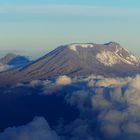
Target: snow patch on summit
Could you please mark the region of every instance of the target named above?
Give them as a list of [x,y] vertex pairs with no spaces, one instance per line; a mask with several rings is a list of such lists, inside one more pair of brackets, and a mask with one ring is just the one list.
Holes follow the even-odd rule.
[[120,61],[118,57],[111,52],[109,51],[102,51],[102,52],[97,54],[96,57],[97,60],[106,66],[110,66],[114,65],[118,63],[118,61]]
[[92,44],[71,44],[69,47],[70,50],[77,51],[77,47],[86,48],[93,48],[95,46]]
[[[127,56],[123,56],[123,53],[120,52],[121,47],[120,49],[117,48],[115,52],[109,51],[102,51],[96,55],[96,58],[98,61],[106,66],[112,66],[116,64],[122,63],[122,62],[130,65],[137,66],[139,65],[139,59],[133,55],[131,53],[127,54]],[[128,51],[126,52],[128,53]]]

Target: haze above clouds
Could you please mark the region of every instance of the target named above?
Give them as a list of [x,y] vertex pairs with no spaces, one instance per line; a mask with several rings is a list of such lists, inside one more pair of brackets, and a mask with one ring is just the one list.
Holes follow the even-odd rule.
[[16,50],[25,51],[31,54],[35,51],[39,50],[42,52],[46,52],[60,45],[65,44],[76,42],[84,42],[103,43],[111,41],[115,41],[118,42],[138,55],[139,55],[139,38],[140,34],[139,30],[140,2],[135,0],[113,1],[109,0],[105,1],[100,1],[96,0],[94,1],[86,0],[88,1],[80,0],[76,1],[72,0],[67,1],[61,0],[59,2],[55,0],[51,1],[50,0],[44,1],[45,0],[37,1],[21,1],[13,0],[12,2],[8,0],[4,2],[0,1],[0,24],[1,28],[0,39],[0,50]]

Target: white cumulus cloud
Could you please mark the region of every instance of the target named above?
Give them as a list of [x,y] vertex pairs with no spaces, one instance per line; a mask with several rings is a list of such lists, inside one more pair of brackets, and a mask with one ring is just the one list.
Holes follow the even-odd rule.
[[56,79],[56,84],[59,85],[67,85],[72,83],[72,79],[69,77],[65,75],[63,76],[59,76],[57,80]]
[[59,140],[59,137],[57,135],[55,131],[51,130],[51,129],[48,124],[46,120],[42,117],[36,117],[33,121],[26,125],[17,127],[12,127],[8,128],[2,133],[0,133],[0,140]]

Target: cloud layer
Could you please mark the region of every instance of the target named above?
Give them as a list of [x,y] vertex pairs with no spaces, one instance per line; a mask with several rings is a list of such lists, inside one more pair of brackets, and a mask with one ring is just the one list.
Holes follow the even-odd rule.
[[59,138],[55,132],[56,131],[51,130],[51,129],[45,119],[41,117],[35,117],[33,121],[26,125],[18,127],[8,128],[2,133],[0,135],[0,139],[3,140],[59,140]]
[[[39,96],[51,96],[55,95],[59,97],[63,97],[66,103],[79,110],[79,116],[73,121],[66,124],[61,121],[60,120],[59,124],[51,129],[44,118],[37,118],[30,123],[24,126],[12,128],[7,128],[4,132],[0,134],[0,139],[7,140],[9,139],[14,140],[22,140],[22,138],[39,140],[58,140],[56,139],[65,140],[116,140],[120,139],[127,140],[139,140],[140,136],[140,89],[139,85],[140,81],[140,77],[139,75],[133,78],[107,78],[92,76],[85,78],[71,78],[66,76],[62,76],[58,77],[55,81],[51,80],[41,81],[35,81],[31,82],[28,86],[36,87],[41,84],[43,88],[43,93]],[[45,94],[48,89],[50,94]],[[70,116],[72,114],[67,114]]]
[[[137,78],[124,78],[126,79],[119,78],[113,79],[115,78],[110,78],[97,80],[93,80],[94,86],[88,90],[83,90],[75,92],[71,95],[66,98],[68,102],[72,105],[76,105],[79,109],[81,113],[81,116],[70,125],[67,127],[71,127],[70,133],[74,134],[73,138],[74,137],[79,140],[84,138],[85,137],[80,138],[80,133],[81,133],[89,139],[91,138],[96,139],[111,139],[115,140],[119,139],[132,140],[138,140],[140,136],[139,128],[140,128],[140,93],[139,82],[140,84],[140,76],[135,77]],[[95,85],[96,85],[97,88],[95,88]],[[91,78],[89,81],[91,82]],[[84,134],[83,132],[85,129]],[[78,128],[78,133],[77,131]],[[91,87],[91,83],[90,86]]]

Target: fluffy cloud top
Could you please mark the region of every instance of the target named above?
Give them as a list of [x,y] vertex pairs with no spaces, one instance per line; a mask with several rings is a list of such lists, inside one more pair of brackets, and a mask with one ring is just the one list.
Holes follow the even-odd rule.
[[4,132],[0,134],[0,140],[59,140],[59,137],[57,135],[55,131],[51,130],[51,129],[45,119],[41,117],[36,117],[33,121],[28,124],[24,126],[9,128],[7,128]]
[[[71,105],[75,105],[79,109],[81,113],[80,117],[71,124],[65,128],[69,130],[68,134],[69,133],[74,135],[73,136],[72,140],[75,138],[74,140],[84,139],[85,135],[87,140],[89,138],[93,139],[106,140],[106,139],[111,140],[116,140],[120,139],[129,140],[139,140],[140,136],[140,130],[139,132],[140,126],[140,90],[139,86],[140,80],[140,76],[136,76],[135,78],[110,78],[88,79],[87,81],[89,88],[86,88],[80,91],[76,91],[69,95],[66,99]],[[80,135],[80,133],[84,134],[84,135],[81,139]],[[81,131],[85,129],[84,133]]]
[[[65,102],[73,107],[78,109],[80,115],[74,120],[66,124],[62,123],[55,127],[55,131],[51,130],[47,123],[45,119],[41,118],[37,118],[30,123],[24,126],[13,128],[7,128],[4,132],[0,134],[0,140],[20,140],[24,139],[29,140],[59,140],[57,139],[66,140],[116,140],[120,139],[127,140],[139,140],[140,136],[140,85],[139,87],[140,79],[139,75],[133,78],[127,77],[129,78],[112,78],[94,77],[94,76],[82,79],[76,79],[71,85],[72,81],[71,78],[66,76],[59,76],[55,83],[51,82],[45,82],[41,81],[33,82],[32,85],[36,85],[41,84],[46,87],[46,91],[55,92],[58,96],[62,96]],[[69,118],[72,114],[68,114]],[[55,88],[60,87],[62,88]]]
[[63,76],[59,76],[57,80],[56,79],[56,84],[59,85],[67,85],[72,83],[72,79],[69,77],[65,75]]
[[100,87],[108,87],[113,86],[111,87],[116,86],[116,87],[121,86],[127,84],[130,80],[131,82],[131,78],[104,78],[96,82],[95,86]]

